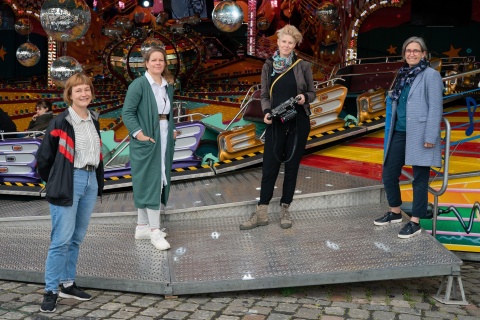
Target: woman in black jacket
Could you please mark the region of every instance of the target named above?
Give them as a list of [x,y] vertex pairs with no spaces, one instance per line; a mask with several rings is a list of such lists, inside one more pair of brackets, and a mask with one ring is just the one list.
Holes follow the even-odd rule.
[[75,74],[67,80],[64,93],[64,100],[71,106],[52,121],[45,133],[45,137],[37,153],[38,170],[41,177],[46,183],[46,198],[49,203],[52,224],[51,241],[46,261],[45,272],[45,294],[40,310],[44,312],[55,312],[58,296],[65,298],[72,298],[83,301],[92,299],[89,294],[79,289],[75,283],[76,267],[79,251],[79,246],[83,242],[96,201],[97,197],[102,191],[104,182],[103,177],[103,167],[98,115],[87,108],[94,97],[93,85],[90,79],[82,74]]
[[[309,114],[310,115],[309,103],[315,100],[315,92],[311,64],[298,58],[293,50],[297,44],[302,41],[302,35],[297,28],[291,25],[288,25],[277,31],[278,39],[278,49],[271,58],[267,59],[262,69],[261,82],[261,102],[264,115],[264,121],[267,125],[263,159],[260,199],[255,211],[248,220],[239,226],[242,231],[269,224],[267,210],[272,196],[281,163],[285,162],[285,172],[283,184],[282,195],[280,202],[281,210],[281,227],[285,229],[293,226],[289,211],[289,207],[294,194],[300,161],[303,155],[310,128]],[[295,98],[294,107],[297,115],[292,119],[285,121],[280,116],[272,119],[272,111],[290,98]]]

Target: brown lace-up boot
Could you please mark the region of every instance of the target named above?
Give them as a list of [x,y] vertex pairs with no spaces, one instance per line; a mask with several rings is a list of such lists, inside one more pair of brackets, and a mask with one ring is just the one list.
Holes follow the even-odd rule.
[[281,203],[281,221],[280,225],[282,229],[287,229],[292,227],[292,222],[291,217],[289,211],[289,204]]
[[256,211],[252,213],[250,218],[245,222],[241,224],[240,225],[240,230],[247,230],[255,228],[258,226],[264,226],[268,225],[268,215],[267,213],[268,205],[257,205],[256,210]]

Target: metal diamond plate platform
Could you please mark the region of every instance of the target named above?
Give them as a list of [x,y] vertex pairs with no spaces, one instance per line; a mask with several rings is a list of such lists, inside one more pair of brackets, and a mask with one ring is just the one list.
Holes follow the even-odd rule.
[[[80,252],[77,282],[83,287],[172,295],[351,282],[459,274],[462,261],[425,232],[411,239],[398,239],[397,234],[402,225],[379,227],[373,226],[373,220],[386,211],[386,206],[381,186],[378,182],[306,167],[301,167],[296,195],[291,207],[294,223],[291,229],[281,229],[279,223],[278,189],[269,208],[270,225],[242,232],[238,227],[254,209],[261,175],[258,169],[218,177],[172,185],[172,198],[162,222],[167,231],[171,249],[163,252],[156,250],[148,240],[134,240],[133,236],[136,216],[131,192],[119,192],[107,194],[98,202],[84,243]],[[44,264],[49,243],[50,225],[47,203],[43,200],[28,201],[15,198],[5,198],[0,201],[0,253],[0,279],[43,282]],[[277,185],[281,187],[281,177]]]

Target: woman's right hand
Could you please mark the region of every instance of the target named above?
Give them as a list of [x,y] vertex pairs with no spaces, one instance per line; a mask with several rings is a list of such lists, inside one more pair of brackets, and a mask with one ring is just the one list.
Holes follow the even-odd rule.
[[142,131],[141,131],[137,134],[136,138],[137,140],[142,141],[149,141],[153,143],[155,143],[155,140],[152,138],[145,135],[144,135]]
[[272,124],[272,120],[268,118],[272,115],[270,113],[266,113],[268,114],[265,114],[264,119],[264,123],[268,124]]

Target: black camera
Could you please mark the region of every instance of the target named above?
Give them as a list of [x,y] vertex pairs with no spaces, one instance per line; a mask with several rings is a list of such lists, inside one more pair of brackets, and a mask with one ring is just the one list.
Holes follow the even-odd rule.
[[272,108],[271,115],[267,118],[270,120],[274,118],[280,119],[279,120],[283,123],[284,123],[296,117],[297,112],[295,108],[294,104],[300,100],[299,96],[296,98],[292,97],[278,106],[273,109]]

